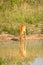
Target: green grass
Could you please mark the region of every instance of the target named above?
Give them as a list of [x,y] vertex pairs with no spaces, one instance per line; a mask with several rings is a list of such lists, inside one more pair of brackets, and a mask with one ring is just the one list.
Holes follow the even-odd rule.
[[[0,33],[4,31],[15,35],[18,35],[18,30],[19,30],[19,27],[21,24],[26,24],[26,26],[28,26],[27,28],[29,28],[28,30],[29,30],[28,34],[31,34],[31,32],[30,32],[30,28],[32,25],[37,25],[37,28],[35,26],[32,33],[35,32],[35,33],[40,33],[40,32],[35,31],[34,29],[38,29],[38,31],[40,30],[38,28],[41,28],[41,26],[39,24],[42,24],[43,21],[43,5],[41,4],[42,3],[42,0],[40,1],[40,4],[39,1],[36,0],[12,0],[12,5],[11,5],[11,2],[8,1],[4,1],[3,4],[0,5]],[[0,2],[0,3],[2,3]],[[40,29],[41,30],[41,29]],[[31,30],[32,31],[32,30]]]

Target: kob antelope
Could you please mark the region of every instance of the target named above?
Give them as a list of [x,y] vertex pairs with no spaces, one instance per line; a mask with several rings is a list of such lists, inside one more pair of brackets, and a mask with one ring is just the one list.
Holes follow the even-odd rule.
[[26,26],[25,25],[21,25],[20,28],[19,32],[20,36],[20,52],[21,56],[25,58],[26,56]]

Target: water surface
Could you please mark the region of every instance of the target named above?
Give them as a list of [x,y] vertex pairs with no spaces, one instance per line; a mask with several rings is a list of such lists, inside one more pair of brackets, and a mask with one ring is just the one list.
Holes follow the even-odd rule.
[[29,62],[30,65],[43,65],[43,58],[36,58],[33,62]]

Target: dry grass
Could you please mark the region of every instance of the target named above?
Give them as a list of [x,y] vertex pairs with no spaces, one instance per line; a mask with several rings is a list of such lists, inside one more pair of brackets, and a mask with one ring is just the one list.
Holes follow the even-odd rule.
[[[34,33],[41,33],[41,26],[39,24],[42,24],[43,21],[43,6],[42,5],[34,6],[27,3],[26,2],[21,4],[21,6],[18,6],[17,4],[14,4],[14,5],[11,11],[9,7],[7,7],[7,5],[6,5],[7,3],[3,5],[3,8],[0,10],[0,34],[2,31],[7,31],[8,33],[14,34],[14,35],[18,35],[18,29],[19,29],[19,27],[21,24],[26,24],[26,25],[29,31],[28,31],[28,34],[30,33],[31,34],[34,32]],[[34,27],[31,27],[33,25]],[[30,27],[33,29],[30,29]],[[8,8],[9,8],[9,9]],[[3,11],[4,10],[4,11]],[[42,26],[43,26],[43,25]]]

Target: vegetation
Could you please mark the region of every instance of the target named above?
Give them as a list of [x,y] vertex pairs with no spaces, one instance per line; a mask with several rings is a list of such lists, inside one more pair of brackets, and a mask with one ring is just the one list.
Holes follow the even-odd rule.
[[[26,24],[26,25],[28,29],[26,30],[28,30],[27,33],[29,34],[33,33],[31,34],[36,33],[41,33],[42,30],[42,34],[43,33],[42,29],[40,28],[42,28],[41,25],[43,21],[43,0],[0,0],[0,33],[4,31],[5,32],[12,33],[10,34],[18,35],[19,26],[22,24]],[[40,31],[39,32],[39,30],[40,30]]]

